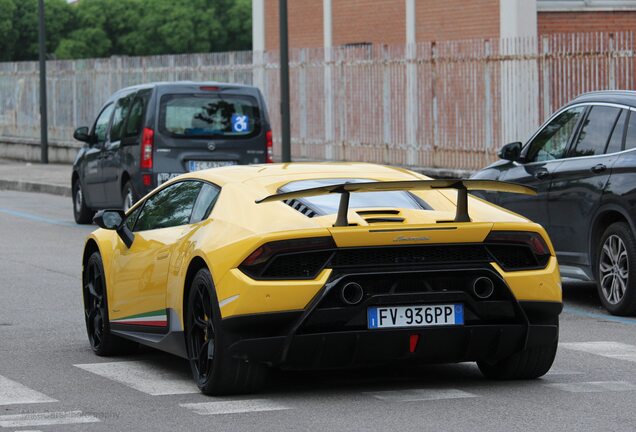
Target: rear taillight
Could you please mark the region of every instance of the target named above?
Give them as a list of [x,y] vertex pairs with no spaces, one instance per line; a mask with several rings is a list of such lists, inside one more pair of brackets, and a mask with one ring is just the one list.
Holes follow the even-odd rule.
[[[551,255],[550,249],[543,238],[539,233],[533,232],[499,231],[492,231],[488,236],[485,241],[489,250],[494,257],[508,269],[516,269],[544,267],[548,262]],[[519,248],[521,246],[529,253],[525,256]]]
[[151,128],[144,128],[142,133],[141,150],[141,155],[140,168],[145,169],[152,169],[153,165],[153,154],[154,132]]
[[313,278],[330,257],[331,252],[325,252],[336,247],[332,237],[315,237],[298,239],[275,241],[264,244],[255,250],[243,261],[239,267],[243,272],[254,278]]
[[269,130],[266,133],[266,163],[273,163],[273,139],[272,132],[273,131]]

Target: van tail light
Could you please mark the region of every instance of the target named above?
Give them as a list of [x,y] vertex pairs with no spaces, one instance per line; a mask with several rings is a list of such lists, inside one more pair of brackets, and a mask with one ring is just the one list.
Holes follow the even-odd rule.
[[142,133],[141,150],[141,157],[140,168],[145,169],[152,169],[153,165],[153,153],[154,131],[149,128],[144,128]]
[[266,135],[266,163],[273,163],[273,139],[272,132],[271,130],[267,130]]

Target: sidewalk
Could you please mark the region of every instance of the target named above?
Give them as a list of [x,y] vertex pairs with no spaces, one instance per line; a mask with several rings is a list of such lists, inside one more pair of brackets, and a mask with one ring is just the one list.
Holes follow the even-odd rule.
[[69,164],[50,164],[46,165],[42,164],[0,159],[0,190],[14,190],[28,192],[38,192],[66,196],[71,196],[71,180],[72,166]]

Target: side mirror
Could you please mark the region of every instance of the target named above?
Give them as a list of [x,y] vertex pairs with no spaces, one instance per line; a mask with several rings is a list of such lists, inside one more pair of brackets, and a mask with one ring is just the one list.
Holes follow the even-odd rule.
[[506,160],[513,161],[517,161],[520,159],[522,147],[522,142],[514,142],[505,145],[501,148],[498,154],[499,158]]
[[91,137],[89,134],[89,128],[87,127],[78,127],[74,132],[73,136],[76,140],[89,143],[91,142]]
[[126,225],[124,222],[125,218],[125,212],[122,210],[100,210],[94,215],[93,222],[95,223],[101,228],[108,230],[115,230],[121,239],[128,248],[130,248],[134,239],[134,235]]

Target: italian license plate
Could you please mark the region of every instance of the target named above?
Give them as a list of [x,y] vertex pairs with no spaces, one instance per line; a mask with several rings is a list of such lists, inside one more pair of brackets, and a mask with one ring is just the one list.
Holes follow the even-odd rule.
[[193,172],[191,171],[196,171],[213,168],[221,167],[226,166],[235,165],[238,163],[235,161],[188,161],[188,171]]
[[368,308],[368,329],[386,328],[407,327],[419,327],[449,325],[464,325],[463,304],[447,304],[445,305],[429,305],[407,306],[390,306],[372,307]]

